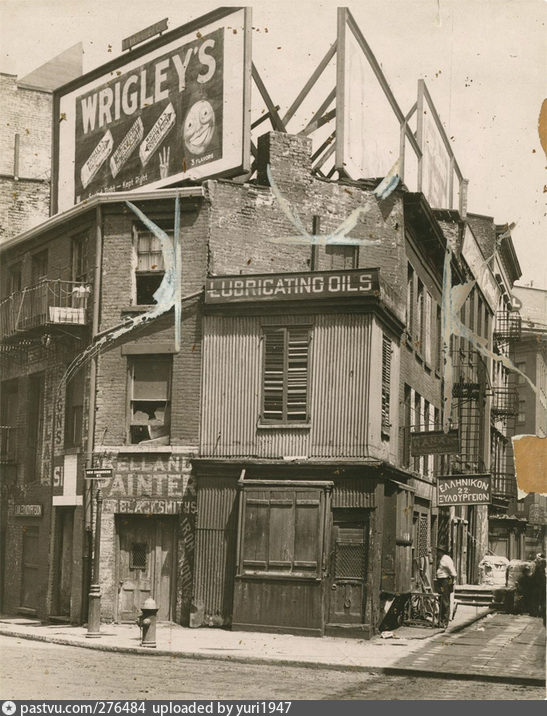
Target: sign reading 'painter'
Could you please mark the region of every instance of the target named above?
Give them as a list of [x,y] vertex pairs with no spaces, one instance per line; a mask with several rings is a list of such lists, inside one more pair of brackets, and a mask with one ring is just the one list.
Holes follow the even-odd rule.
[[100,191],[129,190],[218,160],[222,155],[224,27],[181,45],[109,80],[76,98],[74,187],[76,202]]
[[466,476],[442,477],[437,477],[437,488],[438,506],[491,504],[491,475],[468,475]]

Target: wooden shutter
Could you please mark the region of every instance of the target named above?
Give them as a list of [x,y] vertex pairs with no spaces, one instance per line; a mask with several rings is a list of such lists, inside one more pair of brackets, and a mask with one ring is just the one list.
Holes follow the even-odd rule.
[[284,355],[285,333],[284,329],[266,331],[264,338],[264,349],[265,353],[264,366],[264,405],[263,416],[265,420],[278,421],[282,421],[284,417],[283,405],[284,381]]
[[391,372],[391,360],[392,352],[391,341],[388,337],[384,335],[382,345],[382,382],[381,405],[381,429],[382,433],[389,435],[391,425],[390,420],[390,394]]
[[296,327],[288,330],[287,365],[286,416],[288,421],[306,422],[307,418],[307,393],[308,373],[309,331],[307,327]]

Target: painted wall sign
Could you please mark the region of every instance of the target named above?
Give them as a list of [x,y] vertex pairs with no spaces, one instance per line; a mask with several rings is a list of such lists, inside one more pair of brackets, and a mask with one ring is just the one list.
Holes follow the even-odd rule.
[[126,191],[146,186],[156,188],[186,179],[196,179],[230,173],[241,173],[249,168],[250,144],[250,112],[248,106],[250,79],[250,10],[245,8],[235,9],[224,8],[168,33],[144,46],[70,83],[55,93],[54,100],[57,151],[54,156],[55,184],[57,210],[61,211],[99,192]]
[[475,276],[477,283],[493,312],[497,310],[498,301],[500,293],[495,279],[487,263],[470,228],[466,224],[462,251],[462,255]]
[[17,517],[42,517],[42,504],[19,504],[14,506],[14,515]]
[[334,272],[320,272],[276,275],[272,274],[248,276],[226,277],[207,279],[205,301],[209,304],[282,300],[305,300],[321,298],[331,298],[369,296],[379,292],[379,269],[369,269]]
[[139,499],[108,499],[103,501],[103,510],[107,513],[155,514],[179,514],[182,510],[182,500],[173,500],[149,499],[145,500]]
[[109,480],[104,480],[102,487],[105,497],[139,498],[143,497],[177,499],[181,499],[183,494],[183,481],[180,474],[155,474],[151,472],[142,474],[126,473],[117,473]]
[[461,448],[460,444],[459,431],[457,430],[451,430],[447,433],[441,430],[437,431],[426,431],[410,433],[410,452],[412,456],[459,453]]
[[437,500],[438,506],[491,504],[491,475],[466,475],[468,476],[437,477]]

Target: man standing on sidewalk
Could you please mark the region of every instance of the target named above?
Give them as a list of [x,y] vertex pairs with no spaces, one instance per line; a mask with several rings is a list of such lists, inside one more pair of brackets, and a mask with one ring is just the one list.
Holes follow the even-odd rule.
[[453,561],[444,545],[437,545],[437,565],[435,585],[436,592],[440,595],[440,622],[443,627],[447,627],[450,619],[450,596],[454,587],[454,581],[457,575]]

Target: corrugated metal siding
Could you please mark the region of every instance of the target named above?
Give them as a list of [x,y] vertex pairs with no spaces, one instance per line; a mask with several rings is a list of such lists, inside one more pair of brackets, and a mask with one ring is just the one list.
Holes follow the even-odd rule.
[[197,498],[197,519],[194,592],[193,601],[197,611],[199,624],[194,621],[193,626],[201,624],[220,625],[229,623],[232,613],[236,552],[237,530],[237,490],[235,478],[216,478],[200,477],[198,481]]
[[376,505],[375,495],[376,481],[371,479],[354,478],[337,480],[334,485],[332,497],[332,508],[374,508]]
[[[364,314],[331,314],[333,315],[245,317],[207,316],[204,330],[203,379],[204,407],[202,417],[201,454],[205,456],[262,457],[274,458],[287,456],[318,457],[359,457],[368,455],[367,437],[369,428],[370,367],[373,323],[371,316]],[[280,323],[288,324],[312,324],[310,379],[310,406],[311,428],[257,428],[261,407],[262,359],[262,325]]]
[[355,457],[367,455],[367,436],[369,417],[369,382],[372,324],[371,315],[356,314],[344,315],[337,314],[320,316],[314,329],[311,404],[312,425],[311,430],[311,457]]

